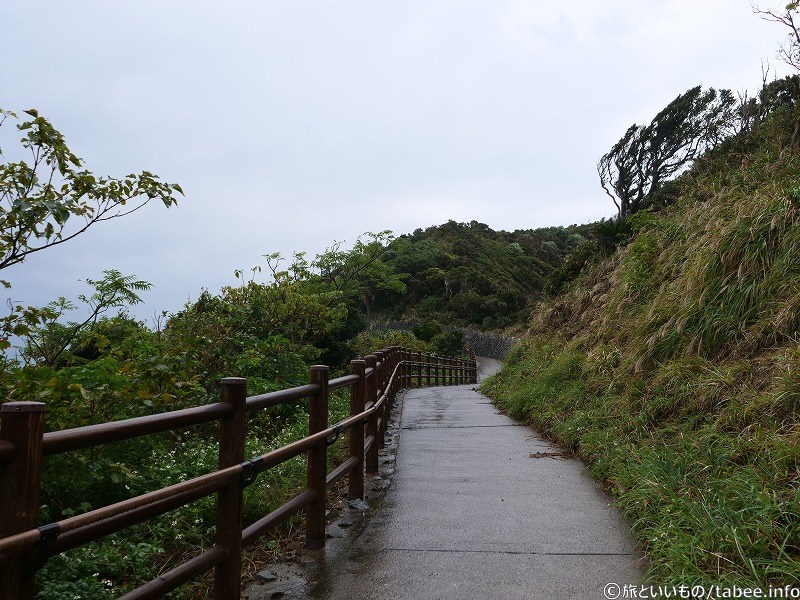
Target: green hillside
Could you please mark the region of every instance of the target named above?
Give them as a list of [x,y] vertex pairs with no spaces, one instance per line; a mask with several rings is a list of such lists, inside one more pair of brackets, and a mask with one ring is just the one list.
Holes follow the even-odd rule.
[[800,79],[796,76],[769,85],[751,107],[761,116],[696,161],[694,167],[670,184],[671,198],[632,215],[616,234],[631,236],[610,253],[595,242],[593,254],[582,251],[577,278],[534,310],[527,339],[515,349],[502,372],[484,387],[498,404],[513,415],[530,422],[587,461],[594,475],[604,481],[633,525],[633,531],[652,561],[651,576],[660,583],[708,583],[756,586],[800,584],[800,304]]
[[433,318],[448,324],[475,325],[482,328],[495,329],[523,322],[529,314],[534,302],[539,299],[548,274],[560,265],[566,255],[585,242],[588,226],[553,227],[510,232],[495,231],[480,222],[460,223],[451,220],[443,225],[420,229],[411,234],[401,236],[390,243],[382,259],[406,282],[404,293],[383,295],[375,305],[383,316],[394,318]]

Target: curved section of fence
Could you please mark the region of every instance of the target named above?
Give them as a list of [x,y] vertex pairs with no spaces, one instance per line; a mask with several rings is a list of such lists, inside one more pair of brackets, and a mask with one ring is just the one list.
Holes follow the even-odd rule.
[[[38,402],[11,402],[0,405],[0,598],[34,599],[34,575],[50,556],[72,549],[210,495],[217,494],[215,546],[123,596],[126,600],[158,598],[214,567],[214,599],[227,600],[240,598],[242,546],[252,543],[301,510],[306,512],[306,546],[312,550],[325,546],[326,488],[347,475],[349,498],[364,498],[364,473],[378,472],[378,450],[383,446],[390,409],[399,390],[410,387],[475,383],[477,372],[474,355],[469,359],[442,357],[391,347],[351,362],[351,374],[330,380],[327,365],[311,366],[309,384],[247,398],[245,378],[223,378],[220,403],[44,434],[45,404]],[[38,526],[42,463],[45,456],[114,442],[211,421],[219,421],[219,469],[213,472],[44,526]],[[246,413],[301,400],[310,401],[309,435],[266,454],[245,460]],[[268,515],[244,528],[242,519],[243,491],[263,472],[303,453],[307,454],[307,488]],[[350,388],[350,415],[338,423],[328,424],[328,401],[331,390]],[[349,432],[348,457],[332,471],[327,473],[327,448],[342,432]]]

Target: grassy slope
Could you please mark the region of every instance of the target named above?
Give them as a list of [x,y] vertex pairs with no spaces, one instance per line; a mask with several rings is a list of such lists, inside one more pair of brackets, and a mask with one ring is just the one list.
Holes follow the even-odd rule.
[[778,125],[748,143],[730,147],[703,162],[684,178],[684,194],[677,204],[658,214],[641,213],[635,217],[636,234],[630,243],[610,258],[595,263],[561,296],[536,308],[528,338],[513,353],[502,372],[484,388],[511,415],[530,422],[587,460],[595,476],[606,482],[652,560],[651,577],[660,582],[737,583],[745,585],[800,584],[800,348],[797,341],[800,318],[800,158]]

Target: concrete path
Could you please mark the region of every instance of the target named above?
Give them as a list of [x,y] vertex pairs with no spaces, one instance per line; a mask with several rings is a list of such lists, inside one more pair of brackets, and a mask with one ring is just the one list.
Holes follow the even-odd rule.
[[[416,599],[602,599],[606,583],[633,584],[641,580],[641,558],[627,535],[627,527],[578,461],[566,458],[533,431],[503,415],[471,385],[410,390],[403,399],[396,467],[391,484],[379,509],[352,538],[336,550],[329,549],[305,594],[310,597],[330,599]],[[483,363],[483,377],[500,365]]]

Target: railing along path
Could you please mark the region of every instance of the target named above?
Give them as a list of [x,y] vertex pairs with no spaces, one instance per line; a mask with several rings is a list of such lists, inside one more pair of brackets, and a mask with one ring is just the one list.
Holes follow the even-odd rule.
[[[306,547],[316,550],[325,546],[326,488],[348,475],[348,498],[364,497],[364,473],[378,472],[378,449],[383,447],[390,411],[397,392],[407,387],[475,383],[477,372],[474,354],[470,359],[443,357],[392,347],[351,362],[351,374],[329,380],[329,366],[310,366],[310,384],[247,398],[245,378],[222,378],[221,399],[218,403],[142,417],[44,433],[45,404],[40,402],[7,402],[0,407],[0,598],[33,600],[35,572],[51,557],[211,495],[217,494],[215,546],[123,596],[125,600],[158,598],[214,567],[214,600],[229,600],[241,597],[241,550],[296,513],[305,509]],[[213,421],[219,421],[219,468],[211,473],[39,527],[42,457]],[[245,414],[304,399],[310,400],[309,435],[266,454],[245,460]],[[244,489],[263,472],[305,452],[307,456],[307,489],[259,520],[243,528],[242,510]],[[350,416],[331,426],[328,422],[328,403],[330,391],[350,387]],[[349,431],[348,457],[332,471],[327,473],[327,448],[343,431]]]

